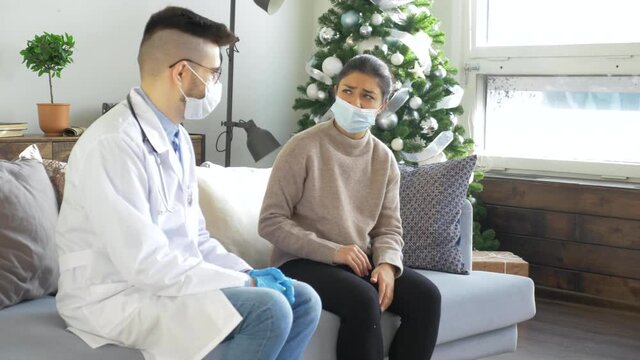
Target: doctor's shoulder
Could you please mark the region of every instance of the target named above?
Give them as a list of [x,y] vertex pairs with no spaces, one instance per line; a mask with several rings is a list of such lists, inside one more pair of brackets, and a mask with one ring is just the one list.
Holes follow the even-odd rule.
[[90,148],[97,147],[104,151],[109,151],[109,147],[114,145],[106,145],[113,144],[113,140],[118,139],[131,144],[139,143],[142,150],[142,137],[135,121],[131,119],[131,115],[125,102],[121,102],[93,122],[78,140],[72,151],[69,162],[72,162],[74,157],[79,155],[88,153]]

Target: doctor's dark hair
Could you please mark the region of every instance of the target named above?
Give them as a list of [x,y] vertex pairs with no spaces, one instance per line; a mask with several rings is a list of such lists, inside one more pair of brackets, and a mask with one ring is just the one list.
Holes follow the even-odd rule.
[[392,75],[387,64],[375,56],[367,54],[358,55],[350,59],[344,66],[338,75],[338,84],[345,77],[354,72],[360,72],[373,77],[376,78],[384,100],[386,100],[390,94],[392,85]]
[[235,35],[223,24],[213,21],[190,10],[182,7],[169,6],[162,10],[153,14],[148,21],[144,30],[141,46],[152,36],[159,31],[164,30],[176,30],[214,43],[220,47],[234,43],[237,39]]

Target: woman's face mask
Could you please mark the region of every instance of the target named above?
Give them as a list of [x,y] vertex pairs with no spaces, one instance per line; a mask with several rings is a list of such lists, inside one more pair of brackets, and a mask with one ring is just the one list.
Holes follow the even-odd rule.
[[365,131],[375,124],[375,120],[379,109],[365,109],[354,106],[337,96],[336,100],[332,106],[331,109],[339,126],[346,131],[352,133],[357,133]]
[[201,82],[205,84],[205,94],[203,98],[199,99],[186,96],[182,88],[178,88],[183,96],[184,96],[186,104],[185,103],[184,118],[187,120],[201,120],[208,116],[217,106],[221,102],[222,86],[221,82],[214,82],[212,78],[206,82],[189,66],[187,65],[189,69]]

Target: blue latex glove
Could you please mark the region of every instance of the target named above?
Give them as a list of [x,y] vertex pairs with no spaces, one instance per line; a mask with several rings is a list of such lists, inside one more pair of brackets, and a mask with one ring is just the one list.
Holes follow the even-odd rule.
[[277,268],[269,267],[270,268],[259,269],[255,269],[249,272],[249,275],[256,280],[256,287],[270,288],[280,292],[286,297],[290,304],[295,303],[295,297],[293,285],[291,279],[287,277]]

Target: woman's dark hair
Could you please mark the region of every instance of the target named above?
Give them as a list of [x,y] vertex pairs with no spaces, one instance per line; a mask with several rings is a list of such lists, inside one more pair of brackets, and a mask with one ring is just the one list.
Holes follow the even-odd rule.
[[372,76],[376,78],[380,89],[382,93],[383,99],[387,99],[390,93],[392,85],[392,77],[388,65],[374,55],[364,54],[353,57],[346,63],[338,75],[338,83],[345,77],[354,72],[360,72]]
[[165,30],[177,30],[196,37],[210,41],[221,47],[234,43],[237,39],[235,35],[223,24],[213,21],[190,10],[182,7],[169,6],[162,10],[153,14],[148,21],[145,27],[142,40],[142,44],[158,31]]

